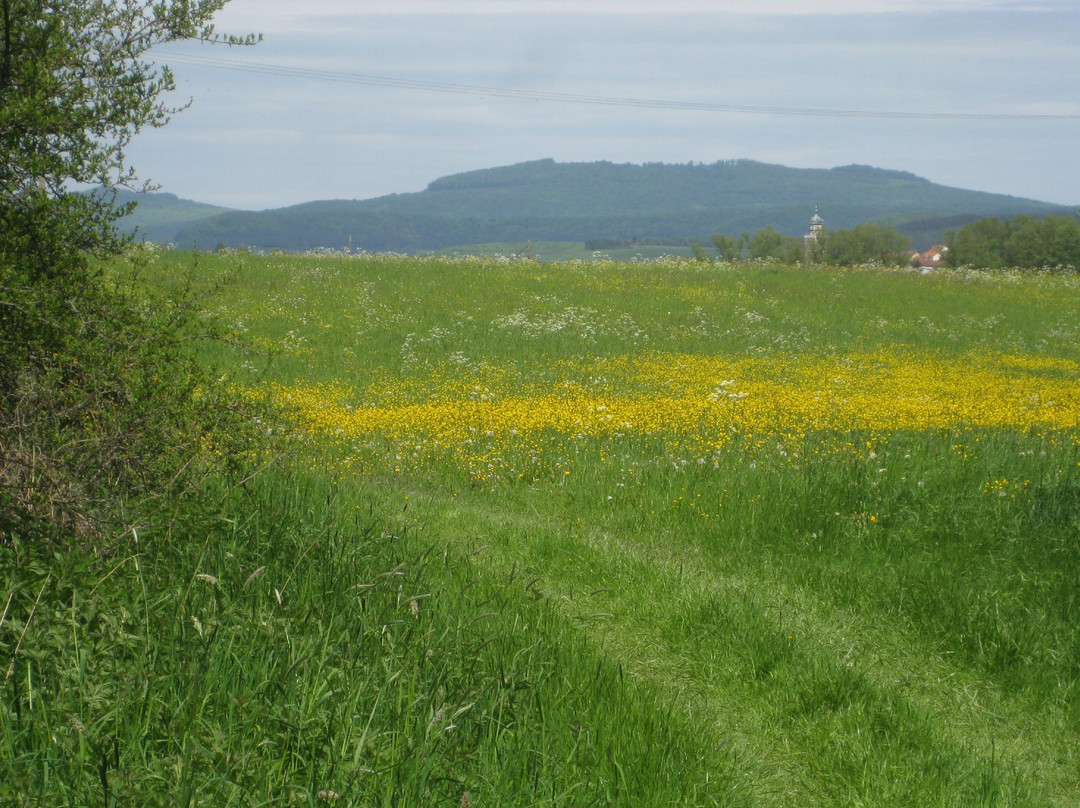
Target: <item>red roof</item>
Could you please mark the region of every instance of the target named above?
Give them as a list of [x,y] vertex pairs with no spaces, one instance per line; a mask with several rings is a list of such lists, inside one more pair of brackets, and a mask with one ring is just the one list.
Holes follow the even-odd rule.
[[940,265],[944,259],[949,248],[945,245],[936,245],[919,255],[919,265],[922,267],[934,268]]

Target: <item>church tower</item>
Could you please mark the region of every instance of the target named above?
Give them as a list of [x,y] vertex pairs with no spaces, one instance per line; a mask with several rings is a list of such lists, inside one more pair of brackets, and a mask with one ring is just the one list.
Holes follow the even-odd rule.
[[813,261],[814,252],[819,243],[819,237],[824,228],[824,220],[819,214],[817,206],[815,206],[814,213],[810,221],[809,231],[804,237],[804,259],[807,264]]

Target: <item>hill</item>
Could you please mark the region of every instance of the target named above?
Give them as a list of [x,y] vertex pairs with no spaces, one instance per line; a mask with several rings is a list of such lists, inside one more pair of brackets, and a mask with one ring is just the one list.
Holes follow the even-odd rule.
[[433,181],[424,191],[362,200],[319,201],[263,212],[234,211],[203,218],[176,229],[174,240],[184,246],[228,245],[295,250],[354,247],[362,250],[416,252],[492,242],[524,243],[528,241],[577,242],[600,239],[706,239],[715,232],[733,235],[771,225],[790,235],[801,235],[816,204],[832,228],[849,228],[859,223],[893,217],[919,248],[941,240],[946,229],[983,216],[1040,215],[1069,212],[1067,208],[1033,200],[942,186],[910,173],[856,165],[827,169],[799,169],[745,160],[679,165],[664,164],[560,163],[547,159],[447,176]]
[[115,203],[122,205],[134,201],[137,205],[133,213],[119,220],[118,227],[124,232],[131,233],[139,240],[174,243],[177,232],[209,217],[228,212],[229,208],[182,199],[171,193],[137,193],[126,190],[118,190]]

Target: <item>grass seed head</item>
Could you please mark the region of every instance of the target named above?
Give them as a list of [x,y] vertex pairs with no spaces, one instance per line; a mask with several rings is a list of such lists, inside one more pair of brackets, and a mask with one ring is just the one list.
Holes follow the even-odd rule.
[[249,575],[244,584],[244,588],[246,589],[264,573],[266,569],[265,565],[259,567]]

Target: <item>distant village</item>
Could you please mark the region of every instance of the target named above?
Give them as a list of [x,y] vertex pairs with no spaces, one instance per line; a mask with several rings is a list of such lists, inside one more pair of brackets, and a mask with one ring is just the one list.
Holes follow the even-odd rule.
[[[910,266],[928,271],[938,268],[945,260],[949,249],[947,245],[940,244],[933,246],[924,252],[912,251],[908,257],[907,262]],[[815,205],[814,213],[811,218],[808,232],[803,236],[804,248],[804,260],[808,263],[812,262],[815,248],[818,244],[825,227],[824,220]]]

